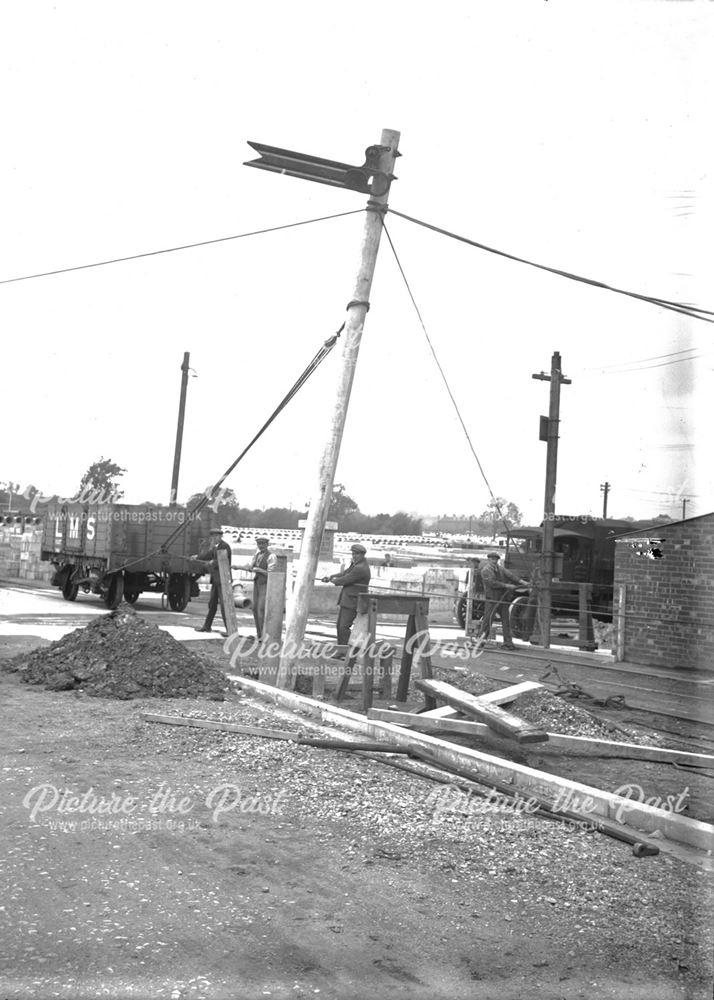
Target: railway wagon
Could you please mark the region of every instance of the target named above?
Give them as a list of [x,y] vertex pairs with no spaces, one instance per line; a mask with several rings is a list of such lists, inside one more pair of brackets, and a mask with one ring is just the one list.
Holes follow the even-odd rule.
[[[109,609],[115,609],[123,599],[132,605],[143,592],[166,594],[169,606],[173,611],[183,611],[191,599],[199,594],[198,579],[206,571],[204,563],[190,557],[208,547],[211,524],[210,511],[191,516],[186,508],[147,505],[66,503],[50,505],[44,521],[41,558],[56,567],[52,582],[68,601],[74,601],[80,590],[98,595]],[[171,537],[181,525],[184,529]]]

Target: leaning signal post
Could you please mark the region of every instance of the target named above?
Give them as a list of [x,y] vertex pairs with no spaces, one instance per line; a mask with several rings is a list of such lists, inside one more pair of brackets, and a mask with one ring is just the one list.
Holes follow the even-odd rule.
[[549,648],[550,642],[552,599],[552,584],[554,569],[554,534],[555,496],[557,476],[557,457],[559,433],[560,384],[571,384],[571,380],[562,376],[560,352],[554,352],[552,356],[550,376],[544,373],[533,374],[531,378],[550,382],[550,398],[548,418],[541,418],[541,438],[547,442],[546,477],[543,519],[542,588],[539,598],[541,641],[544,648]]
[[310,504],[293,593],[288,605],[285,640],[277,680],[279,687],[291,687],[294,681],[293,663],[302,645],[318,563],[321,540],[328,516],[338,459],[369,299],[388,199],[395,161],[398,156],[399,131],[383,130],[380,145],[367,147],[365,164],[359,167],[254,143],[249,143],[260,155],[260,159],[251,161],[248,165],[369,194],[358,269],[347,311],[343,334],[343,348],[330,427],[319,466],[316,487]]

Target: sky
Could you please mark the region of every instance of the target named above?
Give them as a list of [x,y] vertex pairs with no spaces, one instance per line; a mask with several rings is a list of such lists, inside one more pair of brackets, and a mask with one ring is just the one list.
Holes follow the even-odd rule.
[[[215,482],[240,453],[345,315],[358,265],[366,198],[360,194],[244,167],[252,140],[358,165],[386,128],[402,134],[389,207],[468,239],[635,292],[714,310],[714,195],[710,170],[714,4],[703,0],[446,0],[439,4],[220,1],[6,2],[0,5],[0,74],[3,151],[0,161],[0,323],[4,432],[0,441],[0,479],[72,496],[89,464],[104,456],[123,466],[126,502],[169,500],[183,353],[191,352],[179,501]],[[517,504],[530,524],[542,518],[546,448],[538,439],[539,415],[548,413],[548,383],[534,379],[560,351],[563,370],[556,512],[601,515],[601,483],[610,482],[608,515],[640,517],[698,515],[714,510],[711,445],[714,327],[709,323],[527,267],[388,214],[385,222],[399,261],[382,239],[336,476],[365,513],[480,514],[493,493]],[[332,415],[339,362],[337,347],[226,481],[243,506],[304,508],[316,488],[318,463]],[[137,259],[37,277],[29,276],[141,254]],[[251,236],[245,234],[329,216],[340,217]],[[239,235],[191,249],[158,251]]]

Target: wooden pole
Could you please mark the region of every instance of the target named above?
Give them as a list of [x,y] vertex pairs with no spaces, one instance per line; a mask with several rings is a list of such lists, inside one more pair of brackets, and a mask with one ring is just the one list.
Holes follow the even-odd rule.
[[559,430],[560,383],[569,384],[571,380],[563,378],[561,368],[561,358],[559,352],[554,352],[552,356],[550,376],[544,373],[534,374],[533,379],[550,381],[550,398],[547,431],[546,482],[545,488],[543,530],[543,551],[542,555],[543,575],[542,588],[540,592],[541,606],[540,611],[541,643],[545,649],[550,647],[552,599],[552,582],[554,571],[554,537],[555,495],[557,476],[557,457]]
[[185,351],[181,368],[182,373],[177,430],[169,505],[174,507],[177,503],[177,495],[184,424],[190,353]]
[[[319,467],[317,483],[310,506],[303,538],[294,589],[288,607],[284,650],[281,659],[277,682],[280,687],[290,686],[294,663],[303,640],[319,557],[322,536],[329,512],[336,469],[369,299],[381,236],[383,215],[388,203],[388,191],[379,195],[372,194],[367,203],[359,267],[347,313],[343,337],[343,350],[330,429]],[[392,175],[400,136],[396,131],[384,130],[382,134],[379,169],[388,175]]]
[[271,554],[268,565],[265,614],[260,652],[259,680],[263,683],[275,683],[280,661],[280,649],[286,597],[287,563],[287,556],[283,554]]
[[609,492],[611,488],[611,484],[606,481],[605,483],[601,484],[600,489],[603,494],[603,519],[607,519],[607,514],[608,500]]

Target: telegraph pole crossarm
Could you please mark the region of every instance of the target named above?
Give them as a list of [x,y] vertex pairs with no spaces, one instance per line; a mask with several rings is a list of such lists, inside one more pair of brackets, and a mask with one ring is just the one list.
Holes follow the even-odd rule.
[[611,488],[611,484],[607,481],[600,485],[600,490],[603,494],[603,519],[607,519],[608,496]]
[[550,382],[549,414],[547,418],[541,417],[541,438],[547,442],[546,473],[543,526],[542,579],[542,588],[539,599],[541,642],[544,648],[549,648],[550,640],[552,605],[552,584],[554,572],[554,539],[555,495],[557,476],[557,454],[559,434],[560,386],[572,382],[562,375],[560,352],[553,352],[550,375],[543,372],[531,375],[533,379]]

